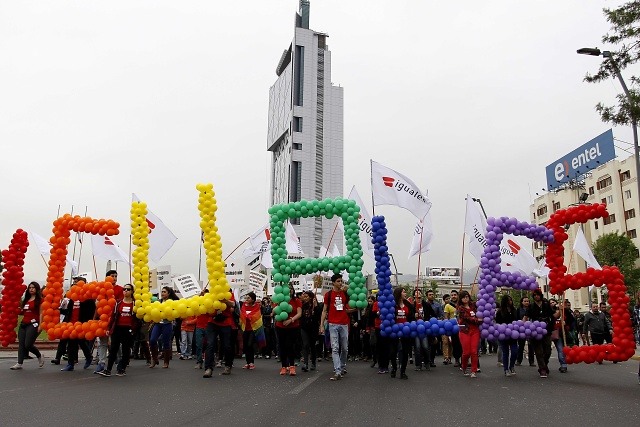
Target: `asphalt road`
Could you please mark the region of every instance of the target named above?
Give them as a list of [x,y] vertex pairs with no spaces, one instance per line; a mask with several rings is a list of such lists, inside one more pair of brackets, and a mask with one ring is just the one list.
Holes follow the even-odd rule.
[[494,356],[482,356],[482,369],[477,379],[464,378],[457,368],[440,365],[429,372],[414,372],[411,364],[408,370],[409,380],[394,379],[380,375],[365,362],[350,362],[348,375],[339,382],[329,381],[331,362],[321,362],[316,373],[301,373],[296,377],[282,377],[278,375],[279,364],[272,360],[258,360],[254,371],[242,370],[243,360],[237,358],[231,376],[220,376],[221,369],[214,370],[213,379],[203,379],[203,370],[195,370],[193,362],[174,359],[169,369],[147,368],[143,361],[132,361],[126,376],[105,378],[80,369],[73,372],[59,372],[60,367],[47,362],[44,369],[38,369],[36,360],[27,360],[22,371],[9,370],[15,359],[0,358],[0,426],[61,426],[66,425],[117,426],[195,426],[219,424],[226,426],[298,425],[317,426],[331,425],[382,426],[444,425],[449,426],[494,424],[528,426],[557,423],[564,427],[603,424],[614,426],[640,426],[638,362],[632,361],[616,364],[570,366],[567,374],[559,374],[557,360],[551,360],[552,375],[546,380],[538,378],[536,368],[520,367],[515,377],[505,378]]

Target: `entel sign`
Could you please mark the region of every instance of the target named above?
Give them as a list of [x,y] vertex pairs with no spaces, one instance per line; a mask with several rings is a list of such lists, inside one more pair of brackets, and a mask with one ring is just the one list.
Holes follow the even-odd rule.
[[547,190],[552,190],[569,181],[576,178],[597,167],[615,158],[615,152],[612,129],[610,129],[568,154],[554,162],[546,167],[547,185]]

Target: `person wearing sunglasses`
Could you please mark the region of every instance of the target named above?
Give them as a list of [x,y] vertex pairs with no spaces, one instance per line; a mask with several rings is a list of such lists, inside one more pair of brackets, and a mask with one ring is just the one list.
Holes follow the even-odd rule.
[[122,346],[122,356],[117,366],[117,376],[126,376],[126,368],[129,363],[129,361],[133,339],[134,314],[133,310],[135,302],[133,298],[133,287],[130,283],[123,286],[123,299],[118,301],[112,314],[107,332],[107,336],[111,336],[111,345],[109,349],[109,354],[107,368],[98,374],[107,377],[111,377],[111,370],[116,360],[119,348]]

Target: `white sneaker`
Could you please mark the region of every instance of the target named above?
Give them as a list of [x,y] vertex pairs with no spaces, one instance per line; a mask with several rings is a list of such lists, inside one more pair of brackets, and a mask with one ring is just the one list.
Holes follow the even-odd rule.
[[39,368],[43,368],[45,363],[44,360],[45,359],[41,356],[42,357],[38,358],[39,366]]
[[9,368],[12,370],[19,370],[23,369],[22,364],[17,363]]
[[470,375],[470,378],[475,378],[477,377],[476,373],[472,372]]

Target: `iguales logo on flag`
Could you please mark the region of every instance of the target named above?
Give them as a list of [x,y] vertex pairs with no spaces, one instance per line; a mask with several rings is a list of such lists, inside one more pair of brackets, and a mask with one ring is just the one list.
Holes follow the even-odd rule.
[[109,245],[113,246],[115,244],[108,238],[110,237],[105,236],[104,239],[104,243],[105,245]]
[[154,228],[156,227],[154,223],[152,222],[147,218],[146,217],[146,221],[150,230],[149,233],[150,234],[152,233]]
[[394,178],[390,177],[383,176],[382,178],[383,180],[384,185],[388,187],[393,187],[393,184],[395,180]]

